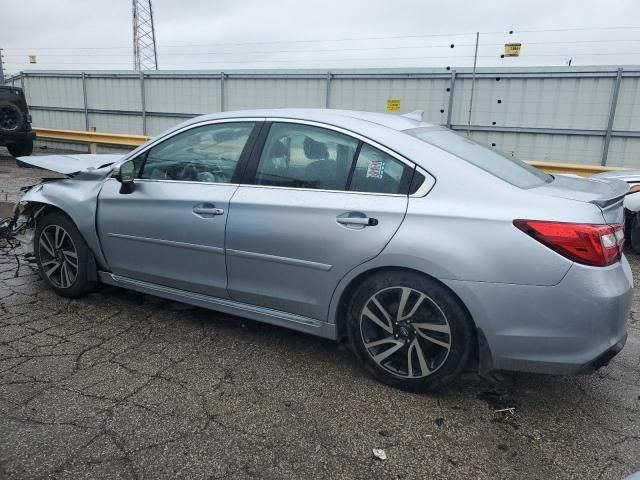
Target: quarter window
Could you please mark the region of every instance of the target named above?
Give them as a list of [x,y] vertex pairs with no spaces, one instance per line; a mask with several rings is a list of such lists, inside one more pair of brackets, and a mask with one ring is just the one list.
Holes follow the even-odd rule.
[[441,127],[421,127],[403,131],[406,133],[456,156],[469,163],[511,184],[521,188],[533,188],[553,181],[553,177],[515,158],[506,155],[497,150],[489,148],[467,137]]
[[254,125],[253,123],[233,122],[222,124],[213,124],[196,127],[176,135],[148,150],[139,177],[143,179],[189,181],[219,183],[230,183]]
[[414,169],[385,153],[369,145],[364,144],[361,149],[357,160],[350,185],[350,191],[392,194],[404,194],[408,193],[411,177]]
[[358,142],[351,137],[319,127],[298,124],[274,123],[271,127],[260,158],[256,174],[256,184],[273,186],[337,190],[345,190],[350,170]]

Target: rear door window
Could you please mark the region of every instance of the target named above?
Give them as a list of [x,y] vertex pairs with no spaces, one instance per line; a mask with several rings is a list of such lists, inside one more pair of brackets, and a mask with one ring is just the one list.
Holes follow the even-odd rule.
[[345,190],[349,173],[358,144],[357,140],[344,134],[323,128],[309,125],[289,123],[274,123],[271,127],[259,160],[255,180],[257,185],[334,190]]
[[414,169],[404,163],[374,147],[364,143],[357,158],[350,185],[349,191],[390,194],[404,194],[408,193],[409,187]]

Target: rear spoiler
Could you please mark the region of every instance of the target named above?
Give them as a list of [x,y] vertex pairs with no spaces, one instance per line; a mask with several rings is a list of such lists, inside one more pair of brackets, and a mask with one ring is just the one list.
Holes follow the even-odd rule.
[[626,193],[618,196],[605,199],[591,200],[590,203],[594,204],[602,209],[606,209],[619,203],[623,201],[623,200],[626,195]]
[[590,203],[594,204],[604,210],[623,201],[630,188],[630,185],[624,181],[618,179],[600,178],[590,178],[591,181],[602,183],[606,183],[612,190],[612,196],[608,197],[590,200]]

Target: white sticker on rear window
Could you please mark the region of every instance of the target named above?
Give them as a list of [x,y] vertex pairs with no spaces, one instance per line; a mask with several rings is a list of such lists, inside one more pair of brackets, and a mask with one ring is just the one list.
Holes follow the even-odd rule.
[[381,160],[373,160],[369,162],[366,175],[366,178],[371,178],[382,179],[384,174],[385,162]]

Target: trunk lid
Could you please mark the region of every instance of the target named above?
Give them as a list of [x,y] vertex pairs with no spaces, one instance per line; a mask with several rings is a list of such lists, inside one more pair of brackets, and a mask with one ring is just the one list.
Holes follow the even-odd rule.
[[592,203],[601,209],[605,222],[609,224],[624,224],[623,200],[629,188],[626,182],[613,178],[578,178],[560,175],[556,175],[551,183],[533,189],[536,193],[578,201]]
[[110,165],[125,157],[119,154],[80,154],[76,155],[56,155],[20,157],[18,157],[18,165],[22,166],[26,165],[43,169],[66,175],[71,175],[86,170],[91,170]]
[[612,171],[599,174],[593,176],[592,179],[616,179],[621,180],[627,182],[640,182],[640,170],[619,170],[615,171]]

